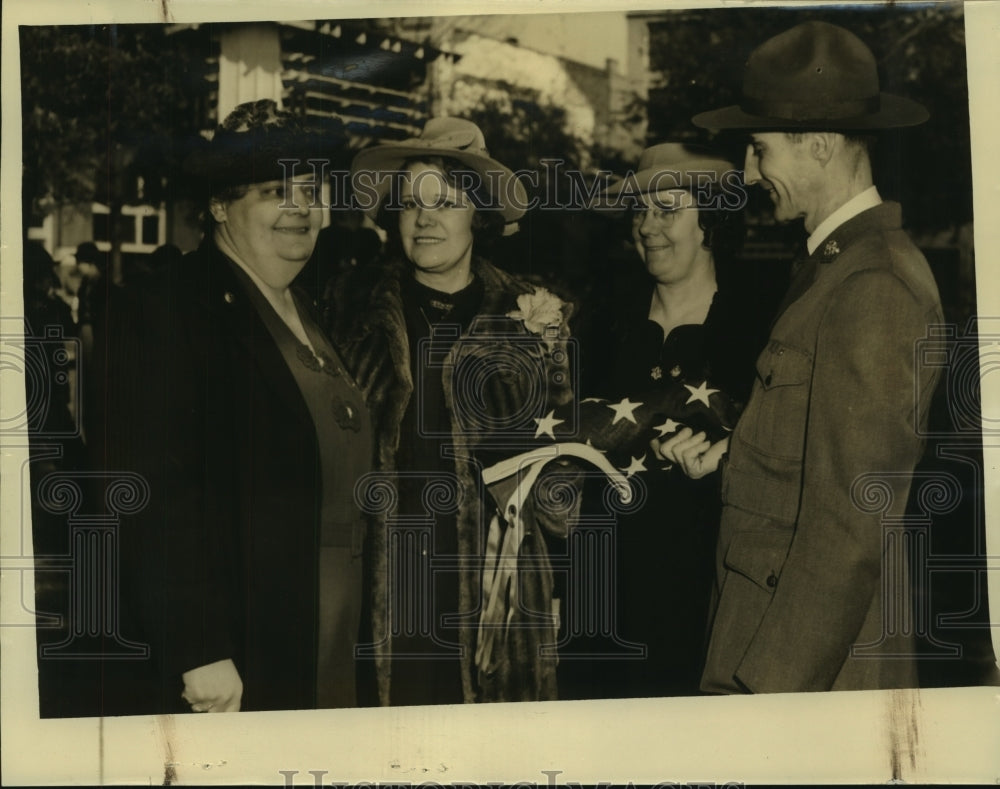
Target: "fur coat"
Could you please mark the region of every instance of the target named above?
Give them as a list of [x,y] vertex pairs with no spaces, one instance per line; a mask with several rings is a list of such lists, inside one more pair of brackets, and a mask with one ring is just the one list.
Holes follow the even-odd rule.
[[[494,671],[478,672],[474,663],[482,598],[481,583],[485,535],[492,509],[486,511],[478,451],[499,434],[477,428],[462,393],[475,398],[474,411],[494,425],[535,427],[534,419],[572,399],[568,330],[569,305],[563,304],[560,334],[545,341],[508,313],[518,308],[518,295],[535,293],[536,288],[477,258],[472,267],[485,288],[481,307],[469,330],[456,341],[441,368],[446,402],[451,418],[456,480],[461,490],[456,522],[459,553],[459,606],[463,615],[460,635],[462,688],[465,702],[555,699],[556,693],[554,651],[539,648],[555,642],[556,624],[544,627],[514,622]],[[402,278],[411,276],[409,263],[399,260],[353,270],[335,284],[328,299],[327,325],[343,359],[367,399],[375,434],[375,483],[392,487],[401,437],[401,425],[413,392],[409,343],[401,297]],[[380,703],[389,705],[391,640],[389,561],[389,532],[392,524],[394,493],[380,500],[372,486],[359,493],[370,516],[366,549],[369,569],[374,657]],[[541,528],[527,534],[520,552],[532,567],[521,574],[522,613],[551,610],[553,579]],[[499,354],[520,360],[501,373],[475,377],[462,373]],[[540,517],[533,520],[552,528],[552,520]],[[475,391],[467,388],[475,378]],[[514,446],[507,454],[522,451]]]

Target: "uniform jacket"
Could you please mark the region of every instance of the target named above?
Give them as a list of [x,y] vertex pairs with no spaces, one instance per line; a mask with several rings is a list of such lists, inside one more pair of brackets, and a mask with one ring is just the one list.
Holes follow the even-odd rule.
[[915,665],[897,616],[909,604],[910,590],[904,567],[893,561],[900,534],[884,527],[883,520],[904,513],[913,470],[922,453],[921,435],[936,376],[915,374],[916,349],[931,325],[943,322],[936,285],[926,261],[902,229],[899,204],[886,203],[861,213],[835,230],[793,277],[789,295],[757,363],[757,377],[751,397],[732,436],[722,479],[723,512],[717,555],[716,607],[702,689],[714,692],[764,692],[911,687],[916,683]]
[[183,671],[232,657],[244,681],[243,710],[311,708],[315,705],[316,597],[320,486],[318,445],[312,419],[288,366],[225,256],[208,243],[150,281],[147,288],[135,296],[115,359],[110,432],[113,467],[138,472],[150,482],[150,501],[139,514],[123,517],[121,530],[126,636],[150,645],[152,660],[132,666],[132,712],[188,711],[180,701]]
[[[516,629],[508,641],[506,658],[490,676],[478,676],[474,662],[481,595],[481,578],[485,533],[490,518],[484,509],[477,449],[488,436],[463,424],[453,391],[478,397],[477,409],[502,423],[530,403],[531,416],[539,416],[571,399],[572,389],[568,366],[566,314],[560,336],[551,348],[506,314],[517,308],[517,297],[536,289],[481,260],[473,260],[473,270],[483,283],[484,293],[480,314],[487,322],[474,321],[470,331],[457,340],[441,369],[446,402],[450,412],[455,453],[455,472],[462,494],[456,519],[459,557],[459,605],[465,617],[461,632],[463,693],[466,702],[550,699],[555,697],[555,656],[542,654],[538,644],[554,642],[554,630],[548,628]],[[333,303],[328,320],[336,346],[365,395],[373,421],[376,450],[375,468],[391,483],[401,440],[400,427],[414,388],[411,374],[409,345],[400,293],[402,278],[411,276],[408,263],[396,261],[354,271],[333,290]],[[378,689],[381,704],[389,704],[391,638],[388,553],[390,507],[372,513],[366,550],[370,570],[372,621]],[[542,556],[539,568],[523,576],[522,600],[529,609],[548,612],[552,594],[552,572],[547,568],[545,543],[540,530],[529,533],[521,553]],[[475,369],[475,358],[511,352],[530,361],[504,376],[487,376],[482,389],[467,390],[468,384],[454,379],[456,369]]]

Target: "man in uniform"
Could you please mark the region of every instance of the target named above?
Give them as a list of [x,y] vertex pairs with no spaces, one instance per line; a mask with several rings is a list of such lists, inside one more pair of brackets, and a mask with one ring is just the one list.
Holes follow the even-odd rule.
[[810,21],[772,38],[754,51],[746,63],[741,104],[697,115],[695,125],[748,132],[744,179],[767,190],[779,221],[804,220],[809,257],[794,266],[791,284],[757,364],[758,375],[751,398],[731,437],[712,446],[686,428],[658,448],[695,478],[722,468],[723,512],[718,550],[714,616],[701,689],[717,693],[879,689],[916,686],[916,667],[908,633],[892,618],[909,605],[909,582],[890,540],[900,536],[884,525],[904,512],[914,467],[922,455],[921,435],[936,378],[920,375],[923,391],[915,392],[915,349],[932,325],[944,322],[937,289],[926,260],[901,228],[900,205],[882,201],[872,180],[869,136],[882,129],[917,125],[928,118],[923,106],[880,92],[875,57],[862,41],[842,27]]

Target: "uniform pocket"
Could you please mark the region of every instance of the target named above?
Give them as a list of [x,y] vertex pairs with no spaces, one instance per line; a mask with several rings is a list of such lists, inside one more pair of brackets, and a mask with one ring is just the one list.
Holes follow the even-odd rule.
[[772,340],[760,355],[756,363],[757,377],[753,394],[741,419],[739,430],[741,438],[759,451],[772,457],[797,460],[802,458],[813,358],[805,352]]
[[772,594],[778,584],[783,566],[789,550],[793,534],[793,530],[769,530],[765,531],[745,531],[736,533],[731,541],[724,558],[725,567],[751,581],[762,590]]
[[723,559],[725,571],[719,602],[713,622],[711,638],[702,685],[703,689],[733,692],[739,689],[734,680],[744,656],[756,636],[772,602],[792,539],[793,532],[789,529],[762,528],[735,532],[732,536]]

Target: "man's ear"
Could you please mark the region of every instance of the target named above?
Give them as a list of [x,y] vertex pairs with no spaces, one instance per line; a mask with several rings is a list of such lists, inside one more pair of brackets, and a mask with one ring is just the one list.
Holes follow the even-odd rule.
[[209,210],[214,220],[218,223],[224,223],[227,219],[227,215],[225,206],[223,202],[212,198],[209,203]]
[[810,135],[809,150],[810,154],[817,162],[821,167],[825,167],[832,158],[837,144],[837,139],[838,135],[828,132],[815,132]]

